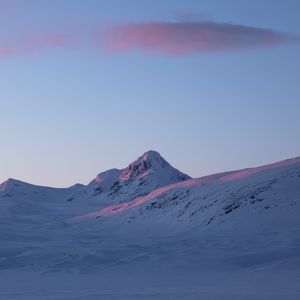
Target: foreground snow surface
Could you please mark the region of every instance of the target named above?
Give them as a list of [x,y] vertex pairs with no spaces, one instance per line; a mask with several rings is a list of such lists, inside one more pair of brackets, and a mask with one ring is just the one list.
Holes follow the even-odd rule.
[[[172,238],[140,243],[118,240],[115,245],[112,241],[98,241],[98,255],[91,251],[91,244],[87,250],[76,254],[82,258],[70,269],[61,264],[51,271],[38,268],[20,270],[19,268],[4,270],[0,272],[1,279],[0,286],[0,299],[131,299],[299,299],[300,291],[299,282],[300,278],[299,237],[295,234],[288,239],[275,233],[245,236],[212,236],[194,240],[189,238],[185,239]],[[35,260],[38,265],[40,259],[48,259],[36,256]],[[291,246],[292,241],[298,241],[298,245]],[[75,253],[76,243],[74,243]]]
[[[275,233],[261,235],[216,237],[206,237],[196,241],[189,238],[185,240],[172,238],[137,244],[119,239],[114,246],[111,241],[102,241],[101,246],[102,255],[88,254],[90,250],[82,252],[82,260],[78,260],[78,265],[71,270],[61,265],[54,270],[45,272],[40,269],[23,269],[1,270],[0,299],[133,299],[299,299],[300,292],[299,249],[288,242],[300,240],[295,235],[289,240]],[[37,265],[40,258],[36,257]]]
[[[87,186],[78,185],[65,189],[54,189],[34,186],[15,180],[9,180],[0,186],[0,299],[40,300],[49,299],[73,300],[116,299],[265,299],[300,300],[300,162],[299,158],[264,167],[224,173],[203,178],[182,180],[182,173],[175,171],[162,160],[162,164],[167,171],[161,172],[158,157],[152,152],[146,163],[141,158],[126,171],[135,171],[130,180],[124,181],[117,171],[121,184],[115,184],[116,171],[110,172],[113,179],[105,177],[105,186],[100,179]],[[167,181],[167,174],[172,174],[169,185],[158,184],[162,173]],[[148,189],[153,184],[153,191]]]

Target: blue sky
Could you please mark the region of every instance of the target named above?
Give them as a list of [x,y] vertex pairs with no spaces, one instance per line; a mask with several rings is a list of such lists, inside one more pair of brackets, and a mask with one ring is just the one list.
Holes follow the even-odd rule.
[[[299,98],[300,58],[299,43],[287,43],[279,37],[279,43],[271,47],[264,44],[256,49],[250,43],[264,43],[260,33],[265,29],[281,32],[300,36],[299,1],[257,1],[147,1],[39,0],[0,0],[0,54],[0,104],[1,145],[0,182],[12,177],[38,184],[54,186],[67,186],[77,182],[86,183],[103,170],[114,167],[121,168],[149,149],[157,150],[173,165],[192,176],[206,175],[215,172],[254,166],[300,155],[299,119],[300,103]],[[228,32],[224,23],[242,25],[262,29],[253,40],[246,40],[239,34],[230,35],[234,43],[228,52],[219,49],[223,40],[219,31],[213,37],[217,44],[213,50],[199,47],[172,55],[164,50],[161,45],[178,49],[177,28],[172,39],[173,23],[177,20],[180,26],[196,19],[197,30],[202,30],[202,21]],[[133,24],[135,34],[145,22],[156,25],[164,21],[167,25],[167,35],[161,36],[161,27],[154,32],[159,34],[154,51],[141,44],[141,40],[132,40],[132,35],[123,38],[122,43],[126,42],[126,51],[107,51],[97,44],[95,37],[102,34],[101,27],[111,23],[119,23],[122,29]],[[184,43],[194,47],[193,36],[183,30]],[[66,35],[73,40],[61,41],[43,37]],[[32,48],[26,47],[30,41]]]

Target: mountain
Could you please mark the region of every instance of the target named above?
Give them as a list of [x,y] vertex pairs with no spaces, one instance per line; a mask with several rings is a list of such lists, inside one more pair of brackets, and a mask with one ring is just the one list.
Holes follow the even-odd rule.
[[[155,212],[164,213],[162,220],[175,219],[180,223],[184,222],[213,223],[224,218],[227,214],[241,210],[245,207],[269,209],[282,206],[278,198],[285,198],[288,193],[285,188],[279,188],[283,182],[287,186],[292,186],[292,194],[299,192],[298,184],[300,157],[298,157],[259,167],[220,173],[198,178],[192,178],[172,167],[158,152],[148,151],[131,163],[125,169],[112,169],[101,173],[86,186],[78,184],[68,188],[52,188],[33,185],[14,179],[9,179],[0,185],[0,196],[3,204],[8,203],[2,211],[9,209],[17,215],[23,216],[35,212],[39,213],[38,207],[51,211],[54,216],[57,208],[61,207],[59,214],[64,217],[67,222],[71,220],[81,220],[120,215],[123,223],[125,218],[127,223],[131,223],[143,216],[143,220],[156,214]],[[296,199],[289,197],[285,204],[292,206]],[[277,196],[270,199],[269,192],[278,189]],[[199,219],[199,211],[203,213]],[[266,195],[266,201],[261,197]]]
[[86,199],[97,201],[100,205],[105,206],[114,203],[118,203],[127,201],[133,198],[146,195],[153,190],[163,186],[184,181],[191,178],[173,167],[156,151],[148,151],[131,163],[124,169],[112,169],[101,173],[84,188],[80,192],[73,195],[73,200]]
[[101,173],[87,185],[75,185],[69,188],[59,189],[37,186],[13,179],[0,184],[0,299],[59,299],[63,300],[72,299],[227,299],[280,299],[295,300],[300,298],[300,157],[259,167],[220,173],[198,178],[191,178],[175,169],[156,152],[150,150],[122,170],[112,169]]
[[[257,230],[267,226],[274,226],[295,223],[300,225],[299,218],[300,211],[295,212],[299,207],[300,183],[300,157],[268,165],[241,170],[222,173],[171,184],[156,189],[144,196],[137,197],[124,203],[107,206],[100,210],[76,217],[75,220],[82,220],[106,217],[108,222],[111,215],[115,220],[117,215],[123,215],[119,222],[126,223],[137,223],[140,228],[149,219],[155,218],[157,223],[173,224],[171,230],[175,231],[184,224],[195,226],[196,225],[200,228],[222,223],[222,228],[227,224],[239,224],[238,228],[250,226]],[[249,220],[249,222],[242,221],[243,218]],[[284,209],[285,214],[281,213]]]
[[[76,203],[68,206],[67,212],[71,212],[77,214],[83,211],[88,211],[94,207],[104,207],[108,205],[127,201],[133,198],[145,195],[153,190],[162,186],[190,179],[190,177],[174,168],[156,151],[148,151],[131,163],[124,169],[114,169],[108,170],[99,174],[87,185],[77,184],[68,188],[53,188],[33,185],[25,182],[14,179],[9,179],[0,185],[0,198],[7,198],[12,200],[9,205],[10,209],[14,206],[19,207],[12,209],[22,215],[25,211],[30,213],[29,206],[48,205],[47,207],[51,207],[57,205],[63,205],[65,201]],[[83,202],[82,205],[77,206],[77,202]],[[36,208],[31,211],[37,211]]]

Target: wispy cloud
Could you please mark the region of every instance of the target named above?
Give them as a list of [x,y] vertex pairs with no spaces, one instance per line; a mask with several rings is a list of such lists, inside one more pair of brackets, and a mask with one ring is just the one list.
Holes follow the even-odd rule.
[[136,23],[123,23],[107,29],[106,34],[106,47],[111,51],[121,52],[133,50],[138,50],[150,53],[159,53],[167,55],[179,55],[198,54],[208,52],[215,52],[236,51],[267,47],[273,47],[294,42],[299,42],[299,38],[288,34],[262,28],[231,24],[227,23],[219,23],[208,21],[203,22],[199,21],[193,21],[189,22],[158,22]]
[[289,34],[268,29],[239,25],[206,21],[179,21],[175,22],[148,22],[132,23],[128,22],[115,24],[102,22],[97,24],[79,27],[75,24],[68,26],[67,31],[63,26],[51,32],[49,29],[45,31],[41,28],[35,28],[34,32],[30,32],[30,29],[23,28],[20,34],[10,35],[8,40],[0,38],[0,57],[7,57],[22,54],[28,54],[41,53],[55,49],[75,49],[84,47],[98,49],[105,49],[111,52],[116,52],[141,51],[149,53],[154,53],[179,56],[209,52],[222,52],[239,51],[260,48],[269,48],[300,41],[299,37],[296,37]]
[[7,47],[0,47],[0,57],[3,56],[5,57],[10,56],[13,54],[13,50],[11,48]]
[[27,40],[21,47],[23,51],[30,52],[34,52],[43,50],[48,48],[55,47],[64,47],[67,43],[67,37],[63,34],[44,34],[46,35],[41,35],[35,36]]
[[68,44],[68,38],[63,34],[52,34],[40,33],[42,34],[32,35],[33,36],[14,38],[16,40],[5,43],[0,43],[0,57],[7,57],[20,54],[32,54],[40,52],[49,51],[54,48],[60,47],[61,48],[65,48]]

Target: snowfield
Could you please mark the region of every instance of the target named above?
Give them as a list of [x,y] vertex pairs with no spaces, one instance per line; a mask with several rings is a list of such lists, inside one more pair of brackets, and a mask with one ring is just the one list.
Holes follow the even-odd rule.
[[113,169],[100,174],[86,186],[77,184],[69,188],[60,189],[37,186],[16,180],[10,179],[0,185],[0,299],[48,300],[140,299],[241,299],[245,300],[264,299],[274,299],[299,300],[300,294],[300,157],[261,167],[222,173],[200,178],[191,178],[174,168],[155,151],[148,151],[123,170]]

